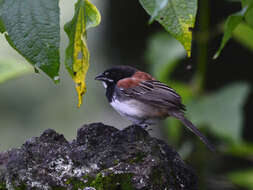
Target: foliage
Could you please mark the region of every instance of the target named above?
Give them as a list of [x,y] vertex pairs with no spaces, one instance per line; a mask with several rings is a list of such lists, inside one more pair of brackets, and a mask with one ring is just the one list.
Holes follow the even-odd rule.
[[56,82],[59,81],[59,67],[60,63],[59,58],[60,31],[59,22],[59,11],[58,0],[43,0],[39,1],[29,0],[4,0],[0,5],[0,32],[4,33],[6,39],[12,47],[30,62],[33,66],[42,70],[51,78]]
[[191,29],[194,27],[195,19],[197,11],[197,0],[140,0],[141,4],[144,8],[151,16],[150,22],[157,20],[165,29],[167,31],[174,37],[181,42],[187,52],[189,58],[191,54],[191,49],[192,33]]
[[180,59],[185,57],[185,53],[184,49],[180,43],[176,40],[165,33],[164,32],[160,32],[155,34],[150,39],[148,43],[147,52],[147,59],[149,60],[150,66],[152,69],[153,75],[160,80],[166,80],[167,76],[169,76],[177,64]]
[[232,172],[228,174],[228,178],[234,183],[241,186],[246,188],[253,189],[253,168],[245,170],[241,171],[238,171]]
[[88,28],[97,26],[100,22],[101,18],[100,19],[100,14],[94,5],[87,0],[78,0],[75,6],[75,14],[72,20],[64,26],[64,28],[69,38],[69,45],[66,51],[66,56],[65,63],[66,67],[70,74],[76,84],[76,90],[78,94],[78,99],[79,101],[78,106],[80,107],[82,100],[82,96],[86,91],[85,78],[89,65],[89,53],[87,45],[87,34],[86,32]]
[[[4,34],[9,44],[29,62],[34,66],[37,72],[37,67],[43,71],[57,83],[59,80],[59,74],[60,60],[59,49],[60,41],[59,4],[58,6],[59,0],[0,0],[0,32]],[[67,49],[66,50],[66,67],[70,74],[76,84],[76,89],[78,93],[79,105],[81,105],[82,95],[86,92],[85,79],[89,64],[89,54],[87,46],[87,36],[86,31],[88,28],[97,26],[100,21],[100,15],[96,7],[87,0],[79,0],[76,4],[76,12],[73,19],[65,25],[65,30],[67,33],[70,41]]]
[[252,160],[253,156],[253,144],[244,142],[241,142],[233,144],[230,146],[225,150],[224,149],[224,153],[228,155],[232,155],[237,157],[246,158],[250,160]]
[[242,10],[241,12],[233,14],[234,15],[230,15],[226,21],[224,28],[225,28],[224,36],[223,36],[221,44],[218,50],[214,56],[214,59],[216,59],[219,55],[221,51],[230,38],[232,34],[232,33],[237,26],[239,25],[243,18],[245,11],[246,10]]
[[[193,96],[194,88],[191,84],[187,84],[168,78],[174,70],[179,62],[180,59],[185,58],[181,48],[175,44],[175,41],[162,33],[154,34],[149,42],[146,54],[147,60],[151,65],[152,70],[154,74],[158,79],[168,83],[179,92],[190,111],[186,115],[198,126],[209,126],[209,130],[216,136],[225,138],[230,142],[237,143],[241,142],[242,108],[243,103],[249,92],[249,85],[245,83],[235,83],[211,94],[201,94]],[[178,131],[174,129],[170,136],[178,136]],[[173,120],[173,129],[175,124]],[[160,47],[162,51],[158,51]]]
[[190,111],[188,115],[195,124],[199,126],[203,126],[205,125],[210,126],[209,129],[212,132],[217,136],[221,136],[230,140],[236,143],[240,142],[241,138],[242,114],[242,108],[244,101],[246,97],[249,92],[249,86],[244,83],[239,83],[227,86],[220,90],[212,94],[209,94],[192,101],[190,106],[188,108]]
[[248,25],[252,27],[253,27],[253,1],[251,0],[242,0],[242,9],[240,12],[233,14],[229,16],[225,23],[224,30],[224,36],[223,36],[221,44],[218,50],[214,56],[213,58],[216,59],[220,54],[226,43],[227,43],[231,36],[233,32],[242,21],[245,20]]
[[244,46],[252,51],[253,51],[253,32],[252,28],[248,25],[245,23],[243,22],[239,24],[236,28],[233,33],[233,38],[243,45]]

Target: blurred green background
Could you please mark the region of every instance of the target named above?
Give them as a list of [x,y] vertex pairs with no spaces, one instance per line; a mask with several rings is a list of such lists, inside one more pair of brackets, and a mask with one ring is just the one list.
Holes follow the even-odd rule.
[[[183,47],[156,23],[148,25],[149,17],[137,1],[118,1],[114,0],[104,1],[92,0],[101,13],[102,21],[99,27],[88,31],[88,42],[91,55],[91,61],[87,79],[88,90],[81,108],[77,109],[77,99],[73,82],[62,64],[61,69],[61,82],[56,85],[46,76],[41,72],[37,75],[28,63],[9,46],[4,37],[0,35],[0,151],[19,146],[27,139],[39,135],[47,128],[52,128],[61,133],[69,140],[75,137],[77,129],[86,123],[99,122],[123,128],[131,123],[120,117],[109,105],[104,95],[105,91],[101,84],[93,80],[96,74],[113,65],[131,65],[151,73],[157,78],[175,89],[182,97],[184,102],[187,106],[186,116],[200,128],[217,147],[217,152],[213,153],[208,150],[199,139],[186,129],[176,119],[168,119],[159,126],[152,126],[151,135],[164,139],[176,149],[189,165],[193,167],[199,177],[199,183],[200,189],[220,190],[234,190],[253,189],[253,130],[252,126],[253,122],[253,95],[251,90],[253,82],[252,68],[253,52],[253,28],[244,23],[240,24],[233,33],[233,37],[226,46],[217,60],[212,59],[220,44],[225,20],[229,15],[241,10],[240,1],[216,0],[199,0],[199,8],[195,27],[193,33],[192,58],[187,58]],[[64,61],[64,52],[68,42],[66,35],[62,28],[64,24],[72,18],[74,9],[74,1],[60,1],[61,14],[61,60]]]

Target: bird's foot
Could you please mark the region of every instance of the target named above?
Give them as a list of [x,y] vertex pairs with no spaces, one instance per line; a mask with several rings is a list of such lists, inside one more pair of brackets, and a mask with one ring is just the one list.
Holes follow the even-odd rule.
[[139,124],[139,125],[141,128],[146,130],[148,127],[148,125],[144,124]]
[[150,128],[146,130],[149,132],[153,130],[154,129]]
[[149,125],[145,124],[135,124],[138,126],[147,131],[152,131],[152,129],[150,127],[148,130]]

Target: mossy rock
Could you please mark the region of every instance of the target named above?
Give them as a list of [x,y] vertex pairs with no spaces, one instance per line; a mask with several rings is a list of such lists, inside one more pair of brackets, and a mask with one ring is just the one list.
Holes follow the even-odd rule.
[[70,143],[61,135],[51,129],[47,130],[39,137],[32,138],[19,148],[8,151],[0,154],[0,179],[4,179],[0,186],[0,190],[4,190],[10,188],[14,189],[59,190],[125,190],[157,190],[161,189],[180,190],[196,190],[196,177],[191,169],[186,165],[175,151],[164,142],[150,136],[147,131],[138,126],[130,126],[123,130],[119,130],[113,127],[105,125],[101,123],[93,123],[95,124],[86,125],[78,130],[77,138]]

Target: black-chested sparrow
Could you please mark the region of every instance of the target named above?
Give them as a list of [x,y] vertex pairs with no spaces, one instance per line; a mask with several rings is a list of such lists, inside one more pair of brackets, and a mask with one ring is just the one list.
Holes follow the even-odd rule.
[[210,144],[206,137],[184,116],[185,106],[182,104],[180,95],[176,93],[173,89],[157,80],[147,73],[138,70],[132,67],[128,66],[117,66],[103,72],[94,79],[102,81],[104,86],[106,89],[106,96],[109,102],[114,109],[121,115],[125,117],[136,125],[139,125],[143,127],[156,123],[160,120],[170,116],[174,117],[178,119],[188,128],[194,133],[207,145],[210,150],[214,150],[213,144]]

